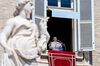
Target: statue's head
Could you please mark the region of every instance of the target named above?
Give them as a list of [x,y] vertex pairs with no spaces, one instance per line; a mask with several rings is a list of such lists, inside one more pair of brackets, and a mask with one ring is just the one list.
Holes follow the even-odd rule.
[[29,14],[33,13],[32,12],[32,1],[28,0],[22,0],[20,1],[19,1],[16,7],[16,11],[14,12],[14,16],[18,16],[22,11],[23,9],[25,13],[29,18]]
[[32,0],[16,0],[17,2],[16,3],[18,4],[16,5],[25,3]]

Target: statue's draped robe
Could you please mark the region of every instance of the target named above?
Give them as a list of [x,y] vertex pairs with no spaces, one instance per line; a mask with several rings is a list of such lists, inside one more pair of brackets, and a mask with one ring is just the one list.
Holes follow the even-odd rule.
[[[38,30],[38,29],[35,23],[29,22],[28,20],[17,17],[9,20],[8,21],[5,27],[4,30],[8,29],[7,28],[6,26],[13,26],[13,27],[7,41],[7,46],[13,49],[13,51],[12,55],[10,55],[6,52],[2,54],[1,62],[1,66],[35,66],[36,62],[35,64],[35,58],[38,57],[38,51],[39,49],[37,47],[37,43],[39,35]],[[46,40],[44,37],[44,41]]]

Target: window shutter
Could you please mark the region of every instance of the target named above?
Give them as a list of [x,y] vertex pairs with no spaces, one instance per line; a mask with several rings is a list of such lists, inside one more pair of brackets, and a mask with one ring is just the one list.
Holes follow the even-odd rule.
[[35,0],[35,14],[38,16],[44,17],[45,13],[44,15],[45,11],[45,6],[43,5],[45,5],[44,1],[46,0]]
[[78,47],[79,51],[90,51],[94,50],[95,43],[94,40],[94,24],[93,11],[93,5],[94,7],[93,2],[95,1],[91,0],[79,0],[80,2],[79,6],[80,16],[80,20],[78,22]]
[[[47,16],[46,15],[46,10],[47,4],[47,0],[35,0],[35,17],[36,15],[35,20],[36,24],[38,21],[39,23],[41,19],[39,19]],[[40,17],[40,18],[36,18],[39,17]]]

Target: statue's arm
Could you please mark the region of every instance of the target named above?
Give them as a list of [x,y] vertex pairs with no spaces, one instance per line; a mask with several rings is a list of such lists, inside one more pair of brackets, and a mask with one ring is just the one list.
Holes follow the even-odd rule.
[[40,36],[43,37],[45,36],[46,38],[47,43],[48,42],[50,38],[50,36],[47,29],[48,28],[47,24],[49,17],[45,17],[45,19],[44,17],[42,21],[41,19],[39,26],[40,24]]
[[38,43],[38,45],[41,49],[41,51],[45,51],[47,48],[47,44],[49,40],[50,36],[47,30],[47,22],[48,18],[46,18],[46,20],[41,21],[39,25],[40,27],[40,37]]
[[13,28],[13,24],[12,22],[11,24],[9,19],[6,24],[2,30],[0,34],[0,42],[1,46],[5,49],[10,49],[7,45],[7,40],[8,40]]
[[40,50],[41,51],[39,52],[44,51],[47,49],[47,46],[48,40],[46,39],[46,35],[41,35],[40,39],[38,41],[38,46]]

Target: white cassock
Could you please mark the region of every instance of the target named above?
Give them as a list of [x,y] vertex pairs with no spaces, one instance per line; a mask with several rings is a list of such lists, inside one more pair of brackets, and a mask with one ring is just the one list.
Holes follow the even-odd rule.
[[53,42],[50,43],[51,46],[49,47],[53,50],[60,50],[61,47],[62,49],[62,43],[55,41]]

